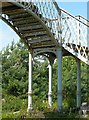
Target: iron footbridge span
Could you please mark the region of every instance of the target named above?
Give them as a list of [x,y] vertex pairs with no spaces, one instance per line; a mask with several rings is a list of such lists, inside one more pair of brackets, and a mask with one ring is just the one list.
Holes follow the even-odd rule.
[[74,56],[77,61],[77,107],[81,107],[81,95],[80,78],[81,80],[80,72],[81,74],[80,67],[80,61],[82,61],[89,65],[89,21],[83,17],[79,15],[78,16],[74,16],[69,13],[58,6],[58,5],[55,0],[46,1],[48,0],[42,1],[36,0],[35,2],[31,0],[0,0],[0,8],[1,12],[0,14],[0,18],[14,30],[23,41],[24,43],[27,47],[29,51],[29,73],[28,102],[28,112],[32,107],[32,66],[33,58],[37,55],[44,55],[48,58],[49,62],[49,87],[48,98],[50,108],[52,105],[52,64],[57,57],[58,61],[58,109],[62,109],[62,56]]

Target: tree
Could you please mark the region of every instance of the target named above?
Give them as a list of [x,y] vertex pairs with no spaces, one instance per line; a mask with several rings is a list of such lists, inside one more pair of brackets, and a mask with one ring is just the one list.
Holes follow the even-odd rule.
[[23,43],[19,42],[16,44],[13,42],[12,42],[11,46],[7,46],[5,50],[2,53],[2,86],[4,89],[4,90],[6,89],[8,93],[13,95],[17,96],[19,95],[27,92],[27,85],[28,75],[27,77],[28,71],[28,51],[24,45]]
[[[28,60],[29,62],[28,56],[29,54],[27,49],[23,43],[21,42],[16,43],[16,45],[13,41],[10,47],[9,44],[3,52],[2,50],[2,83],[3,91],[7,92],[7,94],[10,94],[15,96],[19,96],[22,98],[27,98],[28,86]],[[63,92],[63,99],[68,105],[72,107],[76,105],[76,94],[77,86],[76,88],[77,80],[77,70],[76,61],[74,57],[65,56],[67,57],[63,57],[62,66],[62,74]],[[47,58],[46,58],[42,56],[38,56],[34,58],[33,67],[33,93],[34,101],[38,99],[38,97],[41,101],[43,100],[47,100],[48,98],[48,81],[49,83],[48,76],[48,63]],[[82,62],[81,63],[81,71],[82,91],[82,101],[86,101],[87,100],[88,90],[89,88],[87,87],[88,75],[88,70],[89,66],[88,66]],[[54,65],[53,63],[53,73],[52,84],[52,88],[53,102],[57,101],[57,85],[58,67],[58,62],[56,61]]]

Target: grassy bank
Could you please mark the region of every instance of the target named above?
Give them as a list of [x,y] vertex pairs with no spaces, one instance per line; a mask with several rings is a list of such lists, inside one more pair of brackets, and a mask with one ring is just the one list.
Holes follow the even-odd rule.
[[64,118],[68,119],[66,118],[70,119],[69,118],[75,119],[73,118],[80,118],[80,117],[77,112],[75,113],[71,113],[65,112],[59,113],[56,108],[57,108],[57,104],[55,103],[54,103],[52,108],[51,109],[47,107],[48,105],[47,101],[43,101],[43,102],[39,100],[36,100],[34,105],[33,110],[31,110],[28,114],[27,109],[27,99],[22,99],[21,97],[17,97],[9,95],[5,95],[3,99],[2,100],[2,116],[3,120],[5,118],[14,118],[18,119],[29,118],[57,118],[66,119]]

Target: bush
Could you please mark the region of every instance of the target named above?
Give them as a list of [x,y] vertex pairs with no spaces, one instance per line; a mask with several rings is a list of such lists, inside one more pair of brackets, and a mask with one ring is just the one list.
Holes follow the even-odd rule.
[[64,109],[68,108],[69,106],[68,102],[65,98],[65,101],[64,99],[62,104]]
[[[5,102],[2,103],[2,113],[5,112],[12,112],[19,111],[22,107],[23,105],[25,106],[23,107],[27,107],[27,104],[25,103],[27,102],[22,100],[18,97],[6,95],[4,99],[5,99]],[[24,104],[26,104],[26,106],[25,105]]]

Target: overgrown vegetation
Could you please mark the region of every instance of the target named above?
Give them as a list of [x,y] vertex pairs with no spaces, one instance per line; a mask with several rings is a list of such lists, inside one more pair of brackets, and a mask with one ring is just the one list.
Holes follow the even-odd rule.
[[[51,113],[56,110],[57,106],[57,71],[57,60],[53,65],[53,72],[52,87],[53,105],[52,109],[49,109],[48,106],[48,63],[47,58],[43,57],[44,56],[39,57],[39,56],[34,59],[33,68],[33,105],[33,111],[34,115],[28,114],[27,111],[27,103],[28,83],[28,51],[24,45],[23,43],[19,42],[16,45],[13,41],[11,46],[8,45],[2,52],[1,50],[2,60],[2,117],[5,118],[20,118],[24,116],[25,116],[28,118],[32,116],[38,117],[42,117],[41,115],[48,117],[46,115],[42,114],[43,112],[46,113]],[[62,65],[63,73],[62,79],[63,85],[63,108],[66,109],[70,108],[71,107],[75,107],[76,105],[76,91],[77,73],[76,62],[75,58],[65,56],[67,57],[63,57],[63,67]],[[81,62],[81,73],[82,71],[81,78],[82,98],[82,102],[89,100],[88,91],[89,91],[88,84],[88,66],[85,64]],[[53,114],[48,114],[48,116],[53,117]],[[57,113],[56,116],[57,118]],[[40,57],[40,61],[39,59]],[[41,114],[40,112],[41,110]]]

